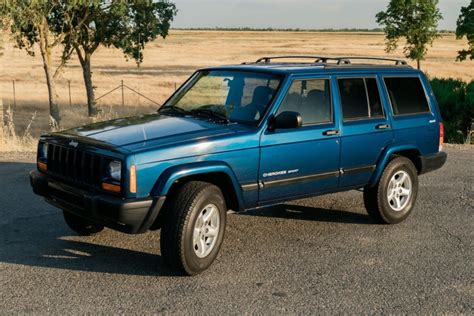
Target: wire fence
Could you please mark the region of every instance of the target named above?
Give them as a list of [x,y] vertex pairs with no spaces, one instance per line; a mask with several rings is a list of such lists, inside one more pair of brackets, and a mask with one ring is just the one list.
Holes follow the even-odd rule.
[[[158,84],[157,87],[146,85],[145,87],[150,93],[140,91],[141,83],[137,82],[126,83],[124,79],[118,85],[111,88],[109,83],[107,90],[99,92],[94,86],[95,100],[96,105],[133,106],[148,105],[159,106],[172,92],[176,91],[178,84],[175,82],[163,82]],[[39,84],[16,79],[12,79],[10,84],[3,82],[3,96],[4,104],[12,105],[16,109],[21,109],[22,105],[30,105],[33,101],[37,104],[48,104],[48,97],[44,88],[39,89],[43,91],[42,95],[36,90],[34,94],[35,98],[32,100],[32,86],[36,87]],[[56,82],[56,87],[58,99],[59,106],[87,105],[87,100],[85,97],[85,88],[83,83],[69,80]]]
[[[121,84],[118,86],[100,96],[95,99],[95,103],[96,102],[114,92],[118,90],[119,88],[121,91],[121,97],[122,95],[121,102],[122,106],[125,106],[125,89],[127,89],[132,92],[159,106],[162,105],[157,102],[153,100],[145,95],[126,85],[125,85],[123,80],[121,80]],[[70,87],[69,89],[69,97],[70,95]],[[68,99],[71,100],[71,98],[71,97]],[[71,103],[71,101],[70,101],[70,105]]]
[[[154,112],[178,87],[178,82],[148,79],[144,80],[135,80],[131,79],[126,81],[120,78],[113,80],[103,80],[100,84],[100,88],[94,87],[96,105],[100,115],[92,120],[88,115],[86,91],[82,80],[56,80],[55,85],[57,93],[57,102],[60,110],[61,128],[69,128],[86,124],[92,121],[113,119],[119,117],[132,116],[137,114]],[[34,136],[38,136],[50,128],[48,92],[46,82],[24,78],[19,78],[8,81],[0,81],[0,127],[11,126],[21,135],[26,129]],[[177,77],[177,81],[182,79]]]

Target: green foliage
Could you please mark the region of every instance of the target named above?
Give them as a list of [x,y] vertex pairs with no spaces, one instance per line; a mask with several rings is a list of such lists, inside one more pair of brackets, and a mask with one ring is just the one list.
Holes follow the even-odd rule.
[[155,39],[159,36],[166,38],[172,21],[177,11],[174,4],[164,0],[157,1],[145,0],[126,1],[122,0],[78,0],[72,1],[60,0],[60,5],[54,8],[51,13],[51,23],[55,33],[64,34],[63,42],[64,47],[62,58],[63,63],[67,62],[75,51],[81,64],[87,96],[89,116],[95,116],[97,112],[94,94],[94,87],[92,82],[91,59],[93,54],[100,45],[107,47],[114,47],[122,50],[127,58],[133,58],[139,66],[143,59],[142,51],[146,43]]
[[468,41],[469,48],[466,50],[459,51],[458,55],[457,60],[462,61],[467,60],[465,59],[469,58],[474,61],[474,0],[471,0],[470,5],[466,7],[462,7],[460,16],[459,17],[457,23],[456,35],[457,39],[462,39],[465,35]]
[[121,49],[127,57],[132,58],[138,63],[142,63],[143,57],[142,51],[146,43],[154,40],[159,36],[166,38],[172,21],[177,11],[175,5],[167,1],[157,1],[139,0],[133,1],[112,0],[108,1],[63,1],[60,7],[53,11],[54,21],[54,27],[56,31],[65,33],[65,37],[63,42],[65,46],[63,58],[67,60],[75,50],[81,49],[85,55],[91,54],[101,45]]
[[445,127],[445,138],[448,143],[464,143],[469,131],[474,118],[474,81],[468,84],[460,80],[450,79],[434,79],[430,82],[437,99]]
[[18,47],[25,50],[29,55],[34,56],[34,45],[40,42],[41,32],[40,28],[47,26],[48,20],[47,21],[48,12],[58,3],[55,1],[29,1],[14,0],[10,1],[5,1],[0,9],[0,14],[3,19],[10,28],[11,34]]
[[386,11],[379,12],[376,16],[377,22],[382,25],[386,34],[386,51],[389,53],[397,49],[400,38],[406,38],[406,44],[404,48],[404,53],[407,58],[418,61],[423,60],[427,53],[428,49],[428,45],[432,45],[433,41],[439,36],[437,29],[438,23],[442,16],[438,7],[438,0],[391,0]]
[[6,24],[10,30],[13,39],[18,47],[25,50],[29,55],[34,56],[35,52],[34,48],[37,45],[41,54],[48,90],[50,113],[53,120],[58,124],[60,120],[59,111],[53,78],[52,61],[52,49],[61,43],[62,33],[57,33],[51,32],[50,21],[51,13],[59,4],[59,0],[32,0],[28,1],[22,0],[4,0],[0,6],[0,17],[2,24]]

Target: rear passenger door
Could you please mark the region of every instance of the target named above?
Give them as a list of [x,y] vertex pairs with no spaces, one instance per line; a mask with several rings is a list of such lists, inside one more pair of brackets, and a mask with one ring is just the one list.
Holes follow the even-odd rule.
[[339,182],[339,187],[344,188],[363,186],[368,183],[376,165],[377,161],[385,147],[393,141],[393,133],[391,123],[386,114],[387,112],[381,93],[382,86],[378,77],[374,75],[363,75],[355,77],[340,77],[336,78],[338,90],[338,96],[342,114],[341,143],[341,151],[340,166],[341,176]]

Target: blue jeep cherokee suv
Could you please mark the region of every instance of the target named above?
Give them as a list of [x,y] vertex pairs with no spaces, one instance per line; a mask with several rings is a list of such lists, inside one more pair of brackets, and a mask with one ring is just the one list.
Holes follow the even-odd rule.
[[[31,172],[30,179],[34,192],[62,210],[67,225],[82,236],[98,233],[106,226],[126,233],[136,234],[161,229],[161,252],[168,265],[179,273],[192,275],[207,269],[216,257],[223,241],[227,212],[249,210],[290,200],[329,193],[363,188],[367,212],[378,222],[392,224],[403,221],[414,208],[418,189],[418,175],[440,168],[446,161],[446,154],[442,152],[443,126],[435,97],[423,73],[408,66],[404,61],[383,59],[390,64],[352,62],[362,58],[337,58],[297,56],[299,61],[274,62],[296,57],[264,57],[254,63],[209,68],[197,71],[170,97],[157,113],[93,124],[42,136],[38,145],[37,170]],[[310,63],[300,61],[310,57]]]

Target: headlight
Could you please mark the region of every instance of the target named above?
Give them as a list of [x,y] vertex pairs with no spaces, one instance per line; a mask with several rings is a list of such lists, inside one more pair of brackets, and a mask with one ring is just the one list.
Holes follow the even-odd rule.
[[122,167],[121,162],[117,161],[113,161],[109,163],[108,168],[108,175],[110,179],[117,181],[121,181],[121,171]]
[[48,156],[48,143],[40,143],[39,150],[39,157],[40,159],[47,160]]

